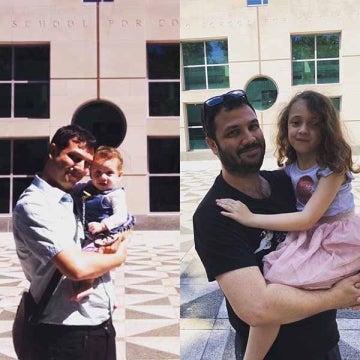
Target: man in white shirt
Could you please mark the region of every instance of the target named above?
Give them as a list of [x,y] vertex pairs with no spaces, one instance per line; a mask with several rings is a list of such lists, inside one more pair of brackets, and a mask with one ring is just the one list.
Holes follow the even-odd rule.
[[[114,302],[114,293],[109,271],[123,263],[126,256],[126,241],[119,240],[109,247],[105,247],[98,253],[81,251],[84,233],[81,221],[74,212],[73,199],[69,193],[76,183],[86,175],[93,158],[96,140],[91,133],[75,125],[69,125],[58,129],[50,143],[49,152],[42,174],[36,176],[32,183],[19,198],[13,213],[13,230],[17,253],[26,277],[30,283],[30,291],[35,300],[38,301],[49,282],[56,268],[61,272],[63,276],[40,317],[39,324],[35,327],[34,348],[37,360],[59,359],[116,360],[115,341],[115,331],[111,321]],[[93,293],[80,302],[75,302],[70,299],[76,290],[76,282],[85,279],[95,279]]]

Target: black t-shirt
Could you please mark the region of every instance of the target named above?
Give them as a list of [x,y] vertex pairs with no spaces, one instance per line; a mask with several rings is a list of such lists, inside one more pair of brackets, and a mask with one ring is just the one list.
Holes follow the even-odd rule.
[[[216,276],[240,268],[252,266],[259,266],[262,270],[262,257],[275,249],[279,242],[285,239],[286,233],[246,227],[220,214],[221,208],[217,206],[215,200],[221,198],[229,198],[240,200],[246,204],[252,212],[266,214],[283,213],[296,211],[294,194],[290,180],[282,169],[275,171],[262,171],[261,175],[270,183],[271,195],[265,199],[254,199],[240,192],[226,183],[220,174],[198,207],[193,217],[195,248],[205,268],[209,281],[214,281]],[[280,333],[265,359],[270,360],[311,360],[323,355],[337,344],[339,337],[336,320],[336,310],[322,313],[294,323],[281,326]],[[243,342],[247,341],[249,326],[240,319],[235,314],[228,301],[226,300],[230,323],[239,334]]]

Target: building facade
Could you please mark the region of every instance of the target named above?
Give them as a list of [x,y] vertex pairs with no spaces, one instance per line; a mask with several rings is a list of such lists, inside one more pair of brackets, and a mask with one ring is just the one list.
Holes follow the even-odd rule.
[[276,119],[279,112],[292,96],[297,92],[309,89],[321,92],[330,97],[339,111],[350,142],[357,153],[360,135],[360,111],[357,105],[360,94],[360,45],[358,38],[360,27],[360,9],[356,0],[337,1],[333,0],[226,0],[220,2],[215,0],[181,0],[180,32],[181,50],[181,72],[182,76],[180,128],[181,138],[181,159],[205,158],[212,156],[206,146],[200,123],[200,104],[207,98],[235,89],[245,89],[251,102],[255,108],[266,138],[268,152],[273,151]]
[[12,209],[19,195],[41,169],[50,139],[60,126],[74,123],[84,126],[93,132],[99,143],[117,147],[124,157],[124,171],[123,184],[126,190],[129,210],[139,218],[149,216],[179,216],[179,120],[180,110],[179,97],[180,89],[179,0],[50,0],[15,0],[0,3],[0,230],[9,231]]

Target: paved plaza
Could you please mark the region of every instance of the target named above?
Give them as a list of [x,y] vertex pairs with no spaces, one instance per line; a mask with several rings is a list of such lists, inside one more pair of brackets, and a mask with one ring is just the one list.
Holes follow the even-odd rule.
[[[129,245],[126,263],[113,272],[116,288],[116,296],[118,308],[114,313],[114,323],[117,333],[117,358],[123,360],[174,360],[180,358],[179,318],[179,231],[134,231]],[[16,359],[12,344],[11,329],[15,311],[22,292],[28,285],[21,270],[14,248],[14,242],[11,233],[0,233],[0,360]]]
[[[113,272],[119,308],[114,312],[114,322],[117,332],[117,351],[119,360],[177,360],[234,360],[233,343],[235,334],[229,325],[223,296],[216,283],[208,283],[202,266],[194,249],[192,226],[192,215],[197,205],[212,183],[220,168],[218,160],[182,161],[181,166],[181,202],[180,253],[179,251],[179,231],[134,231],[129,247],[126,264]],[[14,242],[11,233],[0,233],[0,360],[16,359],[12,345],[11,328],[15,310],[23,290],[28,284],[24,277],[14,250]],[[338,313],[338,321],[341,337],[340,347],[344,360],[360,360],[360,312],[341,309]],[[356,197],[357,211],[360,212],[360,176],[356,176],[354,183],[354,193]],[[273,159],[267,158],[263,168],[270,169],[276,168]]]
[[[234,360],[233,344],[234,340],[234,331],[230,328],[227,318],[227,313],[223,296],[216,283],[208,283],[204,270],[196,253],[194,247],[192,225],[192,215],[197,205],[212,184],[215,177],[219,172],[220,164],[218,160],[205,160],[201,161],[181,161],[181,266],[180,285],[181,291],[180,310],[181,318],[180,322],[181,344],[181,360]],[[337,319],[341,336],[340,347],[343,360],[360,360],[360,311],[339,310]],[[357,212],[360,213],[360,175],[357,175],[353,185],[356,198]],[[263,169],[275,169],[276,165],[274,159],[270,157],[265,159]]]

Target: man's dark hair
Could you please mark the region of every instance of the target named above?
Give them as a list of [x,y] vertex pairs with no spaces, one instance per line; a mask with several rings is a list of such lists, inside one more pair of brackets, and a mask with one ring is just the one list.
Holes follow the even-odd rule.
[[91,134],[88,130],[81,127],[75,124],[70,124],[72,125],[67,125],[62,127],[57,130],[49,144],[55,143],[59,151],[62,150],[68,146],[71,139],[75,139],[80,142],[85,143],[87,147],[95,149],[96,145],[96,139],[93,134]]
[[[246,94],[243,90],[235,90],[219,96],[206,100],[203,104],[201,110],[201,120],[205,136],[210,138],[216,141],[216,137],[215,118],[218,113],[223,109],[230,111],[237,108],[248,105],[256,114],[255,110],[247,99]],[[210,100],[215,98],[220,98],[219,103],[212,106],[206,104]],[[232,96],[228,94],[232,94],[231,93],[241,94],[243,95]]]

